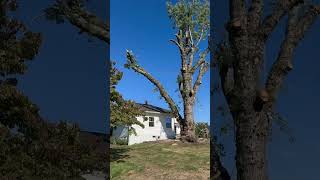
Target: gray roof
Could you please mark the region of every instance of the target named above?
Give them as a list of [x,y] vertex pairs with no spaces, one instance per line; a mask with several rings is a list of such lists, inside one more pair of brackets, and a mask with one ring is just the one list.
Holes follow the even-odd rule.
[[139,103],[135,103],[142,108],[144,110],[148,110],[164,113],[171,113],[171,111],[167,109],[164,109],[160,107],[155,106],[148,104],[144,103],[146,104]]

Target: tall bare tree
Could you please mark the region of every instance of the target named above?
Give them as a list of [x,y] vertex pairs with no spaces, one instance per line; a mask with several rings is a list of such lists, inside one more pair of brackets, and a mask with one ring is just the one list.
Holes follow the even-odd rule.
[[[174,28],[178,31],[175,35],[175,39],[170,40],[179,49],[181,65],[180,73],[178,76],[178,86],[183,102],[183,116],[180,115],[178,106],[167,92],[161,83],[157,80],[147,71],[142,67],[138,65],[136,59],[131,51],[127,51],[127,62],[126,67],[146,77],[151,83],[155,85],[177,119],[182,128],[181,138],[185,140],[192,142],[196,141],[194,124],[193,109],[197,93],[202,82],[202,78],[207,71],[210,64],[206,60],[207,54],[209,53],[209,49],[207,48],[203,50],[199,46],[202,41],[207,39],[209,27],[209,2],[200,0],[186,1],[180,0],[174,5],[169,2],[167,4],[167,8],[168,14],[174,25]],[[192,80],[196,75],[196,81]]]
[[[264,180],[268,179],[267,170],[267,160],[266,155],[269,131],[271,130],[272,123],[275,113],[275,105],[279,90],[288,74],[293,68],[293,57],[295,49],[304,36],[306,32],[312,25],[315,21],[320,13],[320,6],[304,0],[276,0],[270,15],[264,16],[265,12],[264,8],[266,1],[260,0],[253,0],[249,2],[244,0],[230,0],[230,21],[227,25],[228,37],[225,43],[220,45],[216,54],[221,79],[222,89],[226,99],[235,124],[237,180]],[[287,19],[286,24],[285,37],[279,50],[277,59],[274,62],[266,80],[263,79],[263,73],[262,66],[264,62],[265,49],[266,43],[273,31],[286,16]]]

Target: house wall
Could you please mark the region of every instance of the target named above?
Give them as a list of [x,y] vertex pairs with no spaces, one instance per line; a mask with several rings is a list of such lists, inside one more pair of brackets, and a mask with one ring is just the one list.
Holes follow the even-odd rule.
[[[146,117],[154,117],[154,127],[149,127],[149,121],[144,121],[144,117],[143,116],[137,117],[138,120],[143,123],[145,127],[143,128],[137,125],[133,125],[133,128],[135,128],[137,134],[135,135],[133,134],[129,136],[129,140],[128,145],[130,145],[144,142],[148,141],[152,141],[168,139],[174,139],[178,133],[179,135],[180,133],[180,129],[178,126],[176,129],[177,134],[175,134],[174,129],[174,124],[177,123],[176,119],[172,117],[172,115],[164,113],[148,111],[146,111]],[[166,128],[166,121],[167,117],[171,118],[171,128]]]

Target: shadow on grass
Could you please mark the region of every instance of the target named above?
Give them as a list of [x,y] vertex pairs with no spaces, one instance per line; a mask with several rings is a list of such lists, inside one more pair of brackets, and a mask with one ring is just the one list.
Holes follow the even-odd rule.
[[110,150],[111,154],[110,155],[110,162],[125,162],[125,160],[124,159],[129,157],[130,156],[126,153],[130,150],[127,146],[122,146],[124,147],[111,147]]

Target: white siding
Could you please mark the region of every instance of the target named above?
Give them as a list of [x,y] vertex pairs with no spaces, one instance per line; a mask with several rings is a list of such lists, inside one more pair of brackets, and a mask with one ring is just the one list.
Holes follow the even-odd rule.
[[[149,127],[149,120],[144,122],[144,118],[141,116],[136,118],[146,126],[143,128],[137,125],[133,125],[133,128],[135,128],[137,135],[133,134],[129,136],[129,140],[128,145],[150,141],[162,140],[170,138],[175,138],[176,136],[175,132],[174,131],[174,124],[177,123],[176,119],[171,116],[170,114],[155,112],[150,111],[146,111],[146,117],[153,117],[154,119],[154,127]],[[171,118],[171,128],[166,128],[166,119],[167,117]],[[177,134],[180,134],[180,128],[178,127],[176,128]]]

